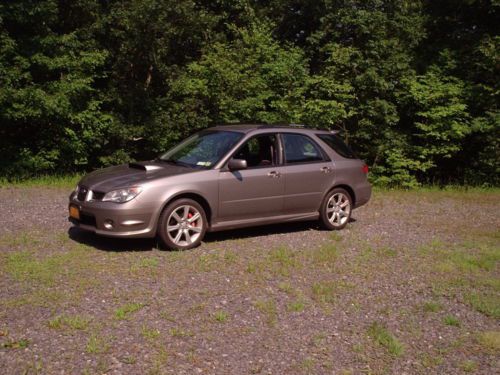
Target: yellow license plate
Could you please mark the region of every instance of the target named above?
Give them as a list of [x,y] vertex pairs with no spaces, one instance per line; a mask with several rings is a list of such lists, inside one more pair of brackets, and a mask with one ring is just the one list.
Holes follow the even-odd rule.
[[80,213],[78,208],[74,206],[70,206],[69,209],[69,213],[70,217],[74,218],[79,220],[80,218]]

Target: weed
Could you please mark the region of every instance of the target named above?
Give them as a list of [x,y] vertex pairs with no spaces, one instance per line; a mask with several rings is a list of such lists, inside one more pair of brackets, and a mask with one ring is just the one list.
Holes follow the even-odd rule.
[[292,294],[294,290],[293,289],[292,285],[288,282],[280,282],[278,285],[278,289],[288,294]]
[[306,358],[299,364],[299,368],[304,372],[307,374],[312,374],[315,366],[315,362],[313,358]]
[[377,343],[382,346],[386,348],[391,355],[396,357],[401,356],[404,352],[404,348],[397,338],[392,335],[388,329],[381,324],[377,322],[373,322],[368,329],[368,335]]
[[334,303],[336,298],[337,284],[335,281],[324,281],[322,282],[317,282],[312,285],[312,289],[313,299],[318,302],[323,303]]
[[277,313],[277,309],[275,301],[271,298],[269,299],[261,299],[256,301],[254,305],[260,312],[266,315],[266,319],[268,324],[273,325],[276,323],[278,314]]
[[23,339],[25,338],[15,341],[11,340],[4,343],[0,344],[2,348],[11,349],[23,349],[28,347],[30,342],[29,341],[28,339]]
[[217,322],[221,322],[222,323],[228,320],[228,314],[225,312],[221,310],[218,311],[217,311],[213,314],[214,318]]
[[141,335],[147,340],[151,341],[155,341],[160,335],[160,331],[156,329],[147,327],[146,325],[143,325],[141,331]]
[[172,337],[191,337],[194,335],[191,331],[185,330],[181,328],[175,328],[177,327],[169,329],[169,332]]
[[500,352],[500,331],[487,331],[479,334],[477,340],[478,338],[478,341],[485,349],[490,350],[494,352]]
[[110,345],[107,339],[95,333],[92,333],[88,340],[86,347],[86,352],[89,354],[98,354],[105,353],[109,350],[110,346]]
[[284,276],[288,276],[291,269],[298,266],[298,263],[293,252],[285,246],[282,246],[271,251],[267,262],[271,271],[275,274],[283,275]]
[[61,315],[54,318],[48,322],[49,328],[55,329],[59,329],[68,328],[76,330],[86,330],[90,322],[90,318],[78,316],[71,316]]
[[421,364],[426,368],[432,368],[437,366],[443,363],[443,357],[439,355],[432,355],[428,353],[424,353],[421,357]]
[[296,300],[291,302],[287,305],[287,310],[291,312],[302,312],[305,308],[305,304],[303,300],[299,298],[299,299]]
[[455,317],[451,315],[448,315],[444,317],[444,320],[443,320],[446,325],[451,326],[459,327],[460,325],[460,321]]
[[460,363],[460,368],[465,372],[472,372],[476,371],[477,367],[477,363],[471,360],[467,360]]
[[328,244],[315,249],[312,253],[312,259],[314,263],[329,267],[329,266],[333,266],[338,257],[338,250],[334,244]]
[[327,337],[325,333],[321,332],[316,334],[312,337],[312,342],[316,347],[320,347],[323,343]]
[[158,267],[159,263],[159,259],[157,258],[143,258],[137,263],[136,268],[146,268],[150,269]]
[[136,312],[143,308],[145,305],[141,303],[129,303],[127,304],[122,306],[116,310],[115,309],[115,314],[114,314],[116,319],[121,320],[127,319],[131,314]]
[[236,253],[232,251],[226,251],[224,254],[224,260],[226,264],[230,265],[235,263],[237,259],[238,258]]
[[465,301],[469,304],[476,310],[488,316],[498,319],[500,318],[500,299],[497,295],[491,294],[483,291],[481,292],[474,292],[468,293],[465,297]]
[[440,311],[442,307],[441,306],[438,302],[432,301],[428,301],[423,304],[423,310],[426,312],[436,312]]
[[135,364],[137,361],[135,357],[131,356],[127,356],[120,358],[120,361],[125,364]]

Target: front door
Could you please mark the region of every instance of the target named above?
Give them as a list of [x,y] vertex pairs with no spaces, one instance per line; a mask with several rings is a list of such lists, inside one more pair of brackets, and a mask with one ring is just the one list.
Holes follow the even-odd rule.
[[283,208],[285,186],[284,182],[283,167],[280,166],[277,135],[272,133],[266,133],[252,137],[246,142],[234,153],[233,158],[238,159],[243,159],[247,161],[247,169],[237,171],[221,170],[219,180],[219,222],[235,220],[241,220],[268,217],[282,214]]

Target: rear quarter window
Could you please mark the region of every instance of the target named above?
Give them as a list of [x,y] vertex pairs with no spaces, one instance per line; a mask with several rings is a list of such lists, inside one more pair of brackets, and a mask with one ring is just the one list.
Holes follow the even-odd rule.
[[317,136],[339,155],[345,158],[352,159],[356,159],[357,156],[348,145],[346,145],[342,139],[338,136],[334,134],[317,134]]

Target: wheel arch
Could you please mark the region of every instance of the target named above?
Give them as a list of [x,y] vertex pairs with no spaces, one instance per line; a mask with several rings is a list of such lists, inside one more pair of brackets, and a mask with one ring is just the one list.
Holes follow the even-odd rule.
[[209,203],[207,199],[201,195],[197,193],[191,192],[179,192],[168,199],[163,205],[160,211],[159,217],[167,206],[171,203],[176,200],[185,198],[194,200],[201,205],[205,212],[206,217],[209,225],[210,226],[212,215],[212,210]]
[[356,205],[356,196],[353,189],[349,185],[343,184],[338,184],[334,186],[327,192],[327,194],[331,192],[332,190],[337,188],[341,188],[347,191],[349,194],[352,200],[352,206],[355,207]]

